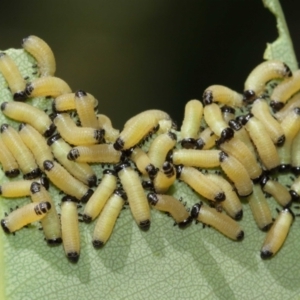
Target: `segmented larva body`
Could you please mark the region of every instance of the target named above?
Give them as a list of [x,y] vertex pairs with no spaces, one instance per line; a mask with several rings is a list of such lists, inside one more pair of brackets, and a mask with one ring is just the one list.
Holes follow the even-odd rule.
[[6,176],[11,178],[14,177],[18,176],[20,172],[19,170],[19,166],[13,155],[6,146],[1,137],[0,139],[0,162],[4,171]]

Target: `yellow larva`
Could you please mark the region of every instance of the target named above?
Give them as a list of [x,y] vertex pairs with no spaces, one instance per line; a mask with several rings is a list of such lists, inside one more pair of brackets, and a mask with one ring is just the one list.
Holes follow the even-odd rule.
[[82,127],[90,127],[96,129],[100,128],[99,127],[98,120],[96,115],[94,109],[95,98],[91,95],[86,93],[85,91],[79,90],[75,93],[75,102],[76,108],[81,124]]
[[0,194],[2,197],[9,198],[16,198],[30,196],[30,189],[31,185],[33,182],[37,182],[45,186],[45,189],[48,189],[49,185],[49,180],[45,177],[41,177],[38,179],[28,180],[24,180],[8,181],[1,184],[0,189]]
[[251,114],[247,114],[242,120],[242,122],[249,134],[251,139],[255,146],[261,160],[266,169],[271,170],[279,166],[280,162],[278,153],[275,146],[267,132],[263,124],[256,118]]
[[258,227],[263,231],[268,231],[272,224],[273,223],[272,216],[269,205],[259,184],[254,184],[253,188],[253,192],[248,199],[248,202],[253,215],[255,221]]
[[33,155],[24,143],[16,130],[7,124],[2,124],[0,130],[1,132],[2,140],[6,146],[10,151],[16,160],[23,174],[24,179],[32,179],[40,176],[41,172],[36,163]]
[[99,129],[95,129],[88,127],[78,127],[67,113],[64,113],[55,115],[54,124],[56,125],[57,129],[64,140],[71,144],[76,145],[90,145],[102,142],[103,141],[104,131]]
[[225,86],[219,85],[212,85],[207,88],[204,92],[203,97],[203,101],[204,105],[208,105],[212,103],[212,102],[216,102],[227,105],[235,107],[241,107],[243,104],[243,95],[236,92],[232,90]]
[[299,92],[293,96],[284,106],[283,108],[278,111],[274,114],[275,118],[280,122],[286,117],[286,115],[290,113],[290,111],[297,107],[300,107],[300,92]]
[[27,97],[25,92],[26,84],[25,80],[23,78],[17,66],[14,61],[10,58],[10,56],[3,52],[1,52],[0,55],[0,71],[7,82],[10,89],[13,95],[13,99],[17,101],[21,101],[26,100]]
[[71,151],[72,147],[62,139],[60,135],[57,134],[49,138],[47,142],[49,146],[50,146],[54,156],[67,171],[76,178],[91,187],[92,186],[96,185],[97,178],[94,171],[87,163],[80,163],[72,161],[67,158],[68,153]]
[[212,130],[208,127],[207,127],[202,131],[201,131],[196,142],[195,147],[196,149],[207,150],[212,148],[215,144],[218,137],[216,136]]
[[248,102],[252,101],[255,97],[260,96],[264,92],[266,83],[273,79],[291,77],[292,73],[289,67],[284,63],[280,61],[274,60],[269,60],[260,64],[251,71],[247,78],[245,82],[244,89],[244,100]]
[[183,228],[190,224],[192,220],[191,216],[190,216],[182,202],[175,198],[175,197],[168,195],[160,194],[156,194],[152,192],[150,192],[147,196],[147,198],[152,207],[156,209],[164,212],[168,212],[173,218],[175,220],[175,224],[173,225],[177,225],[181,228]]
[[50,96],[55,98],[63,94],[70,93],[71,93],[71,89],[67,83],[58,77],[46,76],[47,77],[42,77],[34,79],[31,83],[27,84],[26,89],[25,91],[27,96],[32,98],[37,97]]
[[121,189],[117,189],[109,199],[101,212],[94,229],[92,243],[95,249],[102,247],[107,241],[110,237],[115,225],[117,219],[122,209],[124,202],[127,198],[125,193]]
[[0,140],[0,162],[2,166],[4,172],[6,176],[11,178],[14,177],[18,176],[20,172],[19,170],[19,166],[17,162],[12,154],[9,150],[5,145],[1,137]]
[[146,230],[150,228],[151,221],[150,220],[151,216],[150,215],[150,208],[143,188],[139,177],[137,173],[131,168],[129,164],[125,163],[117,166],[117,171],[122,185],[127,195],[130,208],[133,216],[136,222],[141,229]]
[[280,212],[275,221],[273,225],[267,234],[261,250],[261,258],[263,259],[267,259],[275,255],[279,250],[282,246],[287,237],[289,231],[294,219],[294,215],[292,211],[290,209],[286,208]]
[[203,205],[203,203],[198,203],[193,206],[191,210],[191,216],[195,219],[202,223],[213,227],[220,232],[231,239],[239,241],[244,238],[244,233],[239,224],[234,220],[228,216],[217,211],[213,208]]
[[248,196],[252,193],[253,187],[253,185],[251,179],[247,170],[235,157],[226,153],[222,151],[219,156],[220,161],[220,165],[222,169],[226,174],[231,181],[233,182],[239,196]]
[[204,109],[204,117],[206,122],[212,131],[220,138],[219,141],[220,143],[233,137],[234,133],[233,129],[230,128],[223,118],[221,110],[219,106],[215,103],[211,103],[211,104],[205,106]]
[[149,157],[141,148],[137,147],[136,147],[132,149],[130,156],[131,159],[135,164],[137,168],[142,174],[143,175],[148,175],[150,179],[153,179],[157,173],[158,170],[155,167],[151,162]]
[[198,193],[204,197],[210,200],[219,202],[220,201],[224,201],[225,199],[225,194],[223,190],[205,175],[196,169],[192,167],[187,167],[181,165],[177,167],[177,178],[183,181],[187,184]]
[[19,134],[21,138],[24,143],[33,154],[38,165],[41,170],[43,170],[43,162],[46,160],[53,160],[53,156],[51,150],[43,136],[36,130],[31,126],[27,124],[22,123],[19,128]]
[[173,183],[175,182],[176,178],[176,171],[174,167],[170,162],[166,161],[163,165],[161,169],[157,173],[154,178],[153,181],[154,188],[157,193],[166,193]]
[[270,179],[269,176],[265,175],[261,180],[261,184],[263,191],[273,196],[273,197],[280,205],[284,207],[288,207],[290,206],[292,202],[292,198],[287,188],[280,183],[280,182],[273,180]]
[[300,173],[300,131],[298,131],[298,132],[294,138],[292,144],[291,157],[292,171],[294,174],[299,175]]
[[223,118],[227,124],[228,122],[234,119],[235,119],[235,110],[234,108],[230,106],[225,105],[221,107],[221,111],[222,111]]
[[23,206],[15,210],[3,219],[1,221],[1,225],[3,229],[6,233],[12,233],[16,231],[33,222],[38,221],[45,217],[48,212],[49,212],[51,208],[51,204],[48,202],[41,202],[39,203],[30,203]]
[[181,143],[184,148],[193,148],[200,130],[200,126],[203,114],[203,107],[202,103],[198,100],[194,99],[187,102],[185,106],[184,118],[182,124],[180,132],[181,132],[181,139],[182,139]]
[[[67,94],[63,94],[55,98],[52,105],[53,109],[53,111],[60,112],[62,112],[70,110],[74,110],[76,109],[75,98],[75,93],[65,93]],[[98,104],[98,100],[93,97],[93,105],[94,109],[97,108]],[[89,94],[87,93],[87,95],[91,95]]]
[[115,142],[119,135],[120,131],[117,129],[113,128],[111,121],[106,115],[101,114],[97,114],[98,123],[99,127],[100,128],[104,129],[105,133],[105,138],[106,142],[113,143]]
[[31,105],[26,103],[18,102],[10,101],[12,102],[3,102],[1,105],[1,109],[4,115],[19,122],[22,122],[30,124],[33,127],[41,134],[48,137],[55,131],[55,127],[48,115],[43,111]]
[[161,168],[166,159],[166,157],[168,153],[171,149],[173,149],[176,144],[177,137],[174,133],[170,132],[163,134],[156,136],[150,145],[148,152],[148,156],[151,162],[155,167],[160,168]]
[[30,194],[33,203],[48,202],[51,204],[51,209],[45,217],[41,221],[42,226],[46,241],[50,245],[58,245],[62,243],[61,225],[59,216],[56,210],[55,205],[49,193],[40,183],[36,182],[32,182],[30,189]]
[[63,167],[58,163],[53,161],[45,160],[44,165],[45,173],[52,183],[68,195],[73,196],[77,199],[83,202],[87,202],[93,193],[93,190],[89,189],[85,184],[75,178]]
[[300,70],[296,70],[298,71],[293,72],[293,76],[284,80],[275,87],[270,97],[271,99],[270,105],[274,110],[278,110],[283,107],[287,100],[297,92],[300,90]]
[[261,174],[262,174],[262,170],[260,166],[257,161],[256,157],[247,146],[246,144],[245,144],[240,140],[236,137],[234,137],[218,146],[228,154],[236,158],[246,169],[249,175],[252,180],[258,180]]
[[233,188],[231,184],[225,179],[221,176],[214,174],[207,174],[207,177],[211,180],[216,184],[221,187],[224,192],[226,197],[225,201],[220,202],[221,207],[224,209],[229,216],[236,220],[240,220],[242,218],[243,214],[242,205],[240,200]]
[[117,150],[125,150],[131,148],[137,144],[158,125],[158,122],[163,119],[169,120],[170,118],[168,114],[162,111],[158,110],[147,110],[135,116],[130,119],[125,123],[124,128],[120,133],[119,136],[114,144],[114,148]]
[[82,163],[117,163],[120,161],[122,153],[119,151],[115,150],[115,149],[112,144],[101,144],[99,145],[95,145],[77,146],[71,149],[67,155],[67,158],[70,160]]
[[169,159],[171,159],[174,164],[177,165],[183,164],[183,165],[191,167],[208,168],[212,168],[220,166],[219,155],[220,151],[218,150],[207,150],[185,149],[175,149],[172,154],[169,155]]
[[172,121],[174,120],[168,119],[170,120],[164,119],[163,119],[159,121],[158,124],[159,127],[157,131],[157,134],[162,134],[167,132],[171,130],[172,129],[177,130],[177,126],[175,122]]
[[80,255],[80,241],[79,226],[77,208],[77,203],[74,198],[69,196],[62,197],[61,212],[61,225],[63,244],[64,250],[67,257],[69,261],[73,263],[77,263],[79,259]]
[[292,197],[293,201],[299,202],[300,200],[300,177],[297,177],[297,178],[293,183],[291,186],[290,191],[289,191]]
[[282,146],[283,145],[285,141],[285,137],[284,132],[278,121],[271,115],[270,109],[268,104],[264,99],[258,98],[260,99],[255,100],[252,106],[251,113],[261,122],[262,122],[266,129],[274,144],[278,146]]
[[28,52],[36,59],[39,69],[40,75],[43,76],[53,76],[56,70],[56,64],[54,55],[51,49],[47,43],[45,41],[38,37],[33,35],[30,35],[22,40],[22,47]]
[[112,170],[107,169],[103,171],[103,176],[101,181],[85,206],[83,214],[83,221],[87,223],[89,223],[97,217],[103,208],[108,199],[116,188],[117,186],[117,177],[116,173]]

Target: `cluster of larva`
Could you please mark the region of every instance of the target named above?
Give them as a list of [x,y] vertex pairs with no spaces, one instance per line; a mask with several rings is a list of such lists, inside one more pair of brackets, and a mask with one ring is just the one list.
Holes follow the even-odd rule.
[[[4,181],[0,187],[0,195],[5,198],[31,197],[32,202],[14,210],[1,220],[2,229],[7,233],[13,233],[30,223],[40,220],[46,240],[50,245],[63,244],[66,255],[71,262],[77,262],[80,254],[80,236],[78,222],[78,205],[85,205],[81,215],[82,222],[89,223],[97,218],[92,243],[95,248],[101,248],[110,237],[123,205],[128,202],[133,218],[142,230],[149,230],[151,223],[151,207],[170,214],[181,229],[195,220],[211,226],[232,240],[241,241],[245,235],[238,221],[244,216],[240,197],[247,197],[255,221],[260,230],[268,231],[260,255],[264,259],[275,255],[284,242],[294,218],[290,208],[291,202],[300,200],[300,177],[288,188],[271,176],[291,169],[297,176],[300,172],[300,97],[296,93],[300,88],[299,71],[293,72],[281,61],[265,61],[252,71],[246,81],[244,94],[240,94],[224,86],[212,85],[205,90],[202,101],[192,100],[186,104],[183,122],[179,132],[168,114],[159,110],[147,110],[133,117],[126,122],[122,131],[114,129],[108,116],[95,113],[98,102],[92,95],[80,90],[73,93],[66,82],[54,76],[55,70],[55,59],[50,47],[37,36],[30,36],[22,42],[23,48],[35,58],[40,76],[27,84],[14,62],[6,53],[0,53],[0,70],[13,96],[14,101],[2,102],[1,111],[7,118],[20,122],[19,131],[7,123],[0,126],[0,161],[6,176],[10,178],[23,174],[23,180]],[[182,181],[209,203],[196,203],[189,211],[181,201],[167,193],[176,181]],[[53,98],[52,111],[49,115],[40,109],[27,103],[27,98],[46,97]],[[271,195],[283,208],[274,222],[267,200],[265,195]],[[60,205],[54,201],[48,191],[49,181],[65,194]],[[109,164],[113,166],[105,169],[99,183],[93,167],[99,164]],[[280,82],[270,94],[266,93],[267,83],[277,78]],[[148,150],[142,142],[153,133]]]

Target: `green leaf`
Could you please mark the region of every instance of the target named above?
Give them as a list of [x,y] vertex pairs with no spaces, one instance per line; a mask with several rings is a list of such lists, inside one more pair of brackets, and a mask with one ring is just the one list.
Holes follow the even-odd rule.
[[[275,295],[279,299],[288,299],[297,298],[300,293],[300,274],[297,263],[300,259],[300,240],[299,221],[295,220],[284,246],[275,257],[267,261],[262,261],[260,257],[260,249],[265,236],[256,226],[246,201],[243,202],[244,216],[241,224],[245,232],[245,239],[241,242],[233,242],[211,228],[203,228],[199,223],[183,230],[173,226],[173,220],[165,215],[153,210],[151,228],[148,233],[140,231],[133,220],[128,208],[122,211],[111,238],[102,250],[94,250],[91,241],[94,224],[80,224],[81,240],[81,257],[76,265],[67,262],[62,246],[49,248],[44,241],[42,232],[38,230],[39,224],[33,224],[27,229],[22,229],[14,235],[5,235],[0,229],[0,299],[100,299],[164,299],[168,298],[213,299],[272,299]],[[276,14],[280,31],[280,38],[268,48],[268,59],[274,58],[283,59],[292,67],[296,66],[288,33],[284,21],[278,2],[264,1],[273,9],[277,9]],[[11,49],[6,52],[16,61],[24,77],[29,75],[29,80],[34,77],[32,73],[33,58],[20,50]],[[189,207],[199,201],[199,197],[184,184],[177,182],[171,190],[176,197],[183,197]],[[30,199],[7,200],[2,198],[0,204],[0,217],[12,207],[30,202]],[[0,73],[0,101],[11,101],[12,98],[4,79]],[[51,100],[41,98],[32,100],[32,104],[44,109],[49,108]],[[56,188],[51,187],[50,191],[55,201],[59,203],[61,196]],[[1,113],[0,118],[1,123],[8,122],[17,128],[15,122],[8,120]],[[278,178],[282,182],[290,184],[289,174]],[[275,202],[270,198],[273,216],[277,215]],[[0,182],[7,180],[0,170]],[[284,51],[276,45],[281,43],[287,47]],[[102,173],[102,167],[97,167],[98,174]],[[289,56],[280,56],[287,52]]]

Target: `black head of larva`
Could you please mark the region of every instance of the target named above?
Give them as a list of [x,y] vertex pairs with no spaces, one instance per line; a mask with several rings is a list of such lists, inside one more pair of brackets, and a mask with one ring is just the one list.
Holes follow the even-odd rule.
[[181,174],[182,170],[184,167],[182,164],[181,165],[177,165],[176,168],[176,178],[179,179],[180,179]]
[[166,156],[166,161],[170,161],[168,162],[173,163],[173,151],[171,150],[169,150]]
[[69,252],[68,254],[67,252],[67,257],[69,261],[73,263],[77,263],[79,259],[80,256],[79,253],[75,252]]
[[239,241],[243,240],[244,236],[244,231],[240,231],[237,236],[236,239],[238,241]]
[[146,168],[146,172],[148,173],[150,179],[153,180],[157,174],[158,170],[158,168],[156,168],[153,164],[149,164]]
[[230,120],[228,123],[228,124],[230,127],[231,128],[235,131],[239,131],[242,127],[241,123],[236,120]]
[[291,170],[293,173],[294,174],[298,176],[299,174],[300,176],[300,166],[293,166],[291,169]]
[[182,140],[181,143],[182,147],[186,149],[194,149],[196,146],[196,140],[193,138],[186,138]]
[[269,180],[270,179],[269,176],[268,177],[265,173],[264,175],[262,175],[259,182],[262,188],[264,187]]
[[95,140],[99,143],[101,143],[105,142],[104,138],[105,134],[105,130],[103,129],[96,129],[94,132],[94,136]]
[[284,77],[291,77],[293,75],[291,70],[289,66],[287,64],[283,63],[284,67],[284,74],[283,72]]
[[19,129],[20,132],[25,126],[26,128],[26,124],[25,123],[21,123],[19,126],[18,130]]
[[243,210],[241,209],[240,211],[235,214],[234,219],[238,221],[242,219],[243,215]]
[[289,192],[292,198],[292,201],[296,202],[300,202],[300,198],[299,194],[295,191],[294,190],[290,190]]
[[266,232],[270,229],[273,224],[273,222],[270,223],[261,228],[260,229],[265,232]]
[[104,243],[102,241],[98,240],[93,240],[92,242],[93,246],[95,249],[99,249],[103,247],[104,245]]
[[202,150],[205,145],[205,143],[202,138],[198,138],[200,139],[197,139],[195,145],[195,149]]
[[52,171],[50,170],[54,167],[54,163],[53,162],[49,160],[45,160],[43,163],[43,166],[46,171]]
[[18,176],[20,173],[19,169],[11,169],[13,170],[6,171],[5,174],[7,177],[12,178]]
[[158,200],[157,195],[155,193],[151,192],[149,194],[148,192],[147,198],[149,203],[154,206],[157,204]]
[[56,129],[56,126],[52,123],[49,127],[43,134],[45,137],[49,137],[53,134]]
[[50,146],[55,142],[61,138],[61,135],[60,134],[56,134],[52,136],[53,137],[48,138],[47,142],[48,146]]
[[221,111],[224,113],[236,114],[235,113],[235,109],[233,107],[226,105],[225,105],[221,107]]
[[291,165],[289,164],[282,164],[280,165],[279,165],[277,169],[278,171],[278,172],[282,173],[286,173],[290,171],[291,167]]
[[62,238],[56,238],[54,239],[48,239],[46,240],[48,245],[51,246],[57,246],[61,244],[62,242]]
[[92,187],[97,185],[97,176],[95,175],[90,175],[92,176],[88,177],[87,182],[89,187]]
[[5,110],[8,103],[9,102],[3,102],[1,105],[1,111],[4,111]]
[[252,103],[255,100],[256,96],[255,92],[252,90],[246,90],[245,92],[244,90],[243,97],[243,101],[248,103]]
[[123,140],[119,137],[113,145],[114,149],[120,151],[124,148],[124,144],[125,144]]
[[92,221],[92,217],[86,214],[83,214],[82,217],[83,222],[87,223],[87,224],[91,222]]
[[26,85],[25,92],[27,96],[30,96],[32,92],[34,89],[33,85],[31,83],[27,83]]
[[198,203],[194,205],[193,206],[191,210],[190,215],[193,219],[197,219],[202,205],[202,202]]
[[222,150],[219,154],[219,161],[222,163],[226,158],[227,160],[228,154],[223,151]]
[[80,202],[86,203],[90,198],[94,192],[92,189],[88,189],[88,190],[80,200],[82,201]]
[[164,173],[167,177],[172,177],[174,174],[174,170],[173,166],[169,161],[165,161],[163,164],[162,169]]
[[272,252],[268,250],[264,250],[263,252],[262,250],[260,255],[262,259],[268,259],[272,257],[273,256],[273,252]]
[[285,141],[286,140],[285,135],[283,135],[279,137],[276,143],[277,147],[278,145],[279,147],[284,145]]
[[270,105],[274,112],[276,112],[283,108],[284,104],[284,103],[279,101],[271,100],[270,103]]
[[203,95],[202,100],[202,101],[204,105],[208,105],[212,103],[213,101],[213,94],[211,90],[206,90]]
[[13,98],[15,101],[25,101],[27,99],[27,95],[26,90],[24,91],[22,91],[14,93]]
[[141,228],[144,232],[145,231],[149,230],[151,223],[151,221],[149,220],[143,220],[145,221],[141,221],[139,224],[140,230]]
[[82,90],[79,90],[75,92],[75,96],[79,98],[81,98],[87,96],[87,93],[86,92]]
[[245,116],[244,116],[238,120],[240,121],[242,125],[246,125],[249,120],[254,116],[252,115],[254,114],[250,113],[248,114]]
[[7,226],[6,221],[7,220],[3,219],[1,221],[2,230],[3,229],[5,233],[10,233],[10,231],[8,227]]
[[186,228],[189,224],[190,225],[193,220],[193,219],[190,215],[188,218],[183,221],[178,223],[178,227],[182,229]]
[[127,199],[127,194],[125,192],[122,188],[117,188],[116,190],[115,188],[114,194],[115,194],[122,198],[122,199],[126,201],[128,198]]
[[217,194],[214,198],[215,201],[217,202],[221,202],[225,200],[226,198],[225,193],[223,192],[221,192]]
[[76,160],[80,155],[79,150],[76,148],[72,148],[74,149],[71,149],[67,155],[67,158],[72,161]]
[[219,146],[223,143],[227,141],[228,141],[233,138],[234,134],[234,130],[232,128],[228,127],[222,130],[220,138],[217,140],[216,141],[216,145]]
[[154,186],[152,181],[150,180],[143,180],[142,183],[142,187],[147,190],[154,190]]
[[175,141],[177,140],[177,135],[174,133],[170,131],[169,130],[168,134],[171,139]]
[[296,114],[299,115],[300,115],[300,107],[296,107],[293,109]]
[[9,125],[7,124],[2,124],[0,128],[0,132],[2,133],[8,129],[9,127]]
[[122,163],[115,166],[115,168],[114,168],[117,173],[118,173],[125,168],[126,168],[130,167],[130,163],[127,161],[123,162]]
[[28,173],[24,174],[23,177],[23,178],[27,180],[34,179],[41,176],[42,172],[41,172],[40,168],[35,168],[37,169],[34,169]]
[[41,189],[41,185],[40,184],[36,182],[32,182],[31,187],[30,185],[30,190],[32,194],[34,194],[40,192]]
[[49,188],[49,179],[47,177],[43,176],[40,178],[40,179],[41,186],[42,184],[47,191]]

